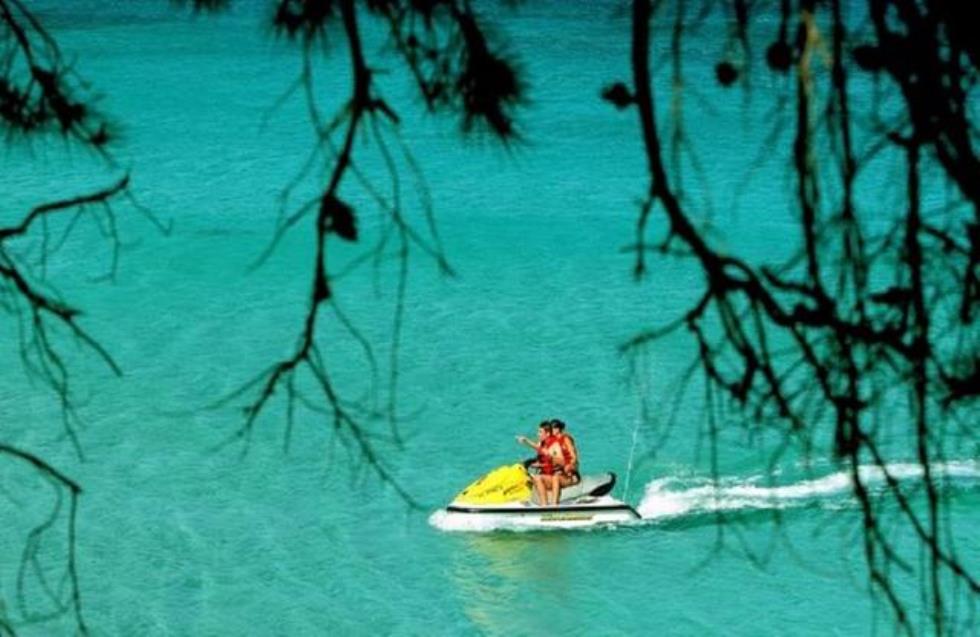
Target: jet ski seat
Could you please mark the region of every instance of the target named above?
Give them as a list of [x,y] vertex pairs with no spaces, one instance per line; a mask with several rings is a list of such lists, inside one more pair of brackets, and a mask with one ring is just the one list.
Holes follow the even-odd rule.
[[585,496],[592,496],[597,497],[605,495],[611,492],[616,482],[616,474],[612,472],[592,475],[584,475],[578,483],[561,489],[560,498],[559,502],[567,502]]

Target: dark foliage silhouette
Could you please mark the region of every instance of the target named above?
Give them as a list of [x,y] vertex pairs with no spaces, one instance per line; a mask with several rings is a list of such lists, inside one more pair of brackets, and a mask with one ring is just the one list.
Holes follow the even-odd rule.
[[[399,118],[396,108],[385,99],[374,80],[374,70],[362,46],[361,19],[375,20],[386,30],[401,61],[414,80],[426,107],[432,112],[458,114],[462,132],[484,131],[506,143],[518,137],[513,110],[522,103],[524,88],[515,67],[504,52],[495,50],[469,3],[447,0],[424,2],[366,2],[361,9],[353,0],[302,2],[286,0],[276,3],[272,21],[277,33],[296,42],[303,56],[303,70],[295,85],[303,89],[314,132],[314,150],[301,178],[322,153],[328,177],[318,198],[294,210],[283,209],[266,257],[287,231],[312,215],[316,242],[307,312],[293,354],[268,368],[220,404],[254,395],[245,408],[244,424],[232,439],[249,440],[256,421],[278,390],[285,393],[287,424],[283,435],[288,448],[296,405],[327,412],[342,441],[411,506],[419,505],[397,481],[376,449],[368,421],[387,419],[394,442],[401,444],[397,423],[397,358],[410,253],[414,248],[434,259],[444,273],[452,272],[442,250],[426,195],[427,228],[414,228],[404,217],[399,187],[401,171],[408,169],[418,178],[418,167],[398,133]],[[387,405],[381,408],[368,402],[352,401],[341,395],[326,365],[318,336],[327,311],[362,346],[372,370],[377,370],[373,348],[341,310],[328,260],[333,241],[358,242],[357,210],[340,196],[340,185],[350,173],[387,216],[388,226],[363,260],[377,262],[391,249],[399,264]],[[352,84],[345,105],[326,122],[319,113],[311,58],[321,50],[316,46],[331,25],[339,25],[345,37]],[[392,194],[386,197],[356,166],[355,151],[358,138],[373,139],[392,183]],[[315,399],[303,391],[301,372],[313,381]],[[196,2],[196,10],[216,9],[212,3]],[[342,135],[338,148],[333,141],[334,133]]]
[[[83,327],[81,310],[63,298],[47,274],[47,264],[69,240],[81,218],[95,223],[107,243],[110,265],[107,277],[113,277],[118,262],[120,245],[115,208],[120,200],[155,219],[135,201],[130,192],[128,174],[81,194],[39,204],[17,218],[10,211],[5,218],[16,218],[0,228],[0,311],[18,325],[20,357],[28,375],[50,389],[61,408],[63,430],[80,460],[85,456],[76,432],[80,423],[66,349],[77,344],[101,360],[113,374],[121,374],[120,368],[100,342]],[[0,47],[4,53],[0,67],[0,125],[9,144],[41,142],[54,135],[93,152],[112,170],[113,164],[108,148],[112,138],[108,121],[99,115],[83,80],[61,54],[57,43],[30,9],[19,0],[0,0]],[[17,621],[36,623],[71,614],[78,634],[87,634],[78,580],[76,556],[76,524],[81,486],[35,453],[0,440],[0,456],[12,463],[25,466],[53,487],[55,501],[49,515],[27,534],[17,572],[16,606],[9,606],[0,598],[0,634],[13,634]],[[65,564],[60,567],[44,557],[46,543],[65,543]],[[53,538],[62,526],[66,530],[64,539]],[[41,591],[32,598],[25,590]]]
[[[650,174],[648,195],[639,215],[636,274],[647,271],[646,253],[682,252],[698,262],[704,275],[704,295],[686,314],[668,326],[639,335],[623,348],[633,352],[677,329],[686,328],[697,342],[699,366],[708,384],[708,396],[724,396],[749,427],[774,427],[785,432],[785,443],[775,450],[774,463],[792,441],[810,451],[824,421],[832,425],[832,454],[849,469],[862,517],[864,549],[873,591],[883,596],[901,632],[917,631],[895,581],[902,576],[917,577],[930,609],[930,632],[949,635],[962,629],[951,616],[961,595],[975,600],[980,584],[956,556],[942,494],[945,477],[936,468],[949,450],[974,439],[980,379],[976,322],[980,252],[980,166],[976,153],[978,133],[969,105],[977,96],[978,61],[973,11],[964,4],[937,1],[877,0],[845,7],[840,0],[779,2],[779,27],[764,56],[770,73],[791,75],[795,127],[789,143],[795,178],[800,250],[783,264],[751,263],[716,247],[693,220],[697,207],[678,191],[682,169],[665,161],[686,144],[682,113],[672,113],[672,130],[657,122],[657,89],[651,75],[652,42],[658,32],[670,37],[674,92],[682,91],[683,36],[694,25],[684,14],[704,16],[716,8],[707,3],[681,1],[657,8],[648,0],[632,2],[632,88],[616,83],[603,96],[619,108],[635,104]],[[889,154],[905,163],[905,208],[893,210],[858,205],[862,174],[876,157]],[[912,455],[921,467],[920,498],[891,474],[888,462],[907,458],[911,450],[891,442],[875,416],[889,405],[906,403]],[[750,18],[765,10],[762,3],[750,9],[736,1],[733,5],[739,64],[726,58],[715,67],[718,84],[731,88],[749,72]],[[900,109],[856,102],[850,91],[855,75],[902,96]],[[923,210],[923,188],[954,185],[954,199],[939,211]],[[895,546],[903,532],[917,537],[927,557],[922,566],[911,565]],[[655,208],[667,216],[667,235],[654,244],[647,242],[646,226]],[[868,462],[884,474],[888,493],[874,498],[861,469]],[[885,513],[897,507],[900,524],[886,531]],[[889,218],[887,230],[875,229],[871,219]],[[714,420],[710,440],[717,444]]]

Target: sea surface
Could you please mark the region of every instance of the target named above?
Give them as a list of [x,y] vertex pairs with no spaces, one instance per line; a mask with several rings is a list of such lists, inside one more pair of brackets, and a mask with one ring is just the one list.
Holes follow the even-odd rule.
[[[263,261],[278,221],[315,197],[327,177],[322,156],[303,174],[315,137],[302,89],[294,90],[303,63],[299,47],[271,33],[267,3],[241,0],[220,16],[194,15],[163,0],[31,2],[118,131],[110,167],[92,153],[55,139],[7,144],[2,151],[4,224],[41,202],[103,187],[128,171],[139,207],[122,200],[114,206],[121,244],[116,271],[100,225],[82,220],[47,266],[47,277],[124,371],[117,378],[90,352],[60,335],[78,406],[81,459],[67,439],[57,398],[22,367],[15,320],[0,314],[0,440],[39,454],[82,485],[76,548],[84,620],[94,635],[858,635],[893,631],[881,602],[870,597],[858,513],[846,474],[830,457],[831,433],[818,433],[807,458],[792,448],[773,471],[768,461],[783,435],[777,430],[741,426],[738,412],[720,412],[719,483],[712,488],[704,384],[696,374],[682,394],[679,381],[697,353],[686,331],[670,336],[630,358],[619,350],[633,335],[679,318],[697,300],[703,277],[690,261],[652,254],[643,280],[633,278],[636,215],[647,181],[634,111],[619,112],[598,98],[603,85],[629,78],[629,17],[625,2],[520,2],[515,9],[477,3],[520,64],[530,87],[518,120],[520,139],[504,147],[480,131],[464,136],[455,116],[427,114],[377,24],[362,15],[370,63],[401,124],[381,130],[397,164],[397,193],[376,137],[358,139],[354,159],[361,175],[383,198],[397,197],[406,219],[435,246],[425,215],[429,200],[452,274],[412,243],[397,347],[399,243],[393,234],[382,258],[358,261],[385,232],[387,215],[360,181],[348,174],[340,193],[359,213],[358,245],[330,247],[331,271],[361,264],[333,282],[338,307],[373,351],[370,357],[334,313],[324,310],[318,330],[324,364],[390,475],[415,503],[411,505],[367,464],[348,428],[336,426],[308,374],[298,377],[299,400],[290,421],[284,390],[274,394],[246,439],[235,437],[258,390],[232,394],[294,349],[305,316],[313,260],[312,217],[302,219]],[[716,243],[750,260],[776,262],[798,246],[790,161],[792,111],[773,114],[774,96],[791,94],[791,85],[759,69],[750,94],[716,88],[713,65],[725,52],[728,24],[717,18],[690,36],[684,118],[701,171],[686,169],[685,195]],[[552,416],[565,419],[578,442],[585,471],[616,471],[616,495],[639,508],[642,524],[575,532],[477,532],[447,524],[437,511],[479,474],[527,455],[513,440]],[[56,501],[50,484],[6,460],[0,469],[0,596],[11,619],[50,612],[34,570],[17,586],[27,533],[46,519]],[[980,571],[980,469],[976,447],[965,446],[941,464],[958,553],[967,566]],[[330,29],[313,53],[314,96],[325,121],[342,106],[349,87],[343,36]],[[41,540],[40,567],[64,595],[65,509]],[[927,625],[916,579],[895,575],[916,626]],[[72,634],[71,614],[19,626],[24,635]],[[902,201],[884,176],[861,191],[864,201]],[[669,65],[656,61],[662,120],[669,121]],[[395,356],[397,428],[375,414],[389,407]],[[910,456],[891,467],[900,480],[915,480],[920,470]],[[976,631],[974,608],[963,604],[957,633]],[[893,531],[902,550],[919,559],[910,533]],[[907,436],[904,405],[895,405],[897,436]],[[654,211],[649,235],[664,237],[664,219]],[[770,147],[758,141],[782,125],[787,131]],[[659,30],[653,53],[661,60],[669,43]],[[868,468],[866,479],[878,490],[883,478]]]

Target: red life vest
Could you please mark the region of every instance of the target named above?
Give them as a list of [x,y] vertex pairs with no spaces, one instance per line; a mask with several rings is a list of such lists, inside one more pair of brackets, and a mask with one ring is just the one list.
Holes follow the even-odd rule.
[[[567,465],[571,463],[572,455],[572,440],[571,436],[562,433],[555,436],[561,448],[562,454],[566,464]],[[577,466],[577,456],[575,459],[575,463]]]
[[555,441],[555,436],[549,436],[540,442],[537,448],[537,460],[540,470],[543,475],[552,475],[554,472],[554,465],[553,460],[548,450]]

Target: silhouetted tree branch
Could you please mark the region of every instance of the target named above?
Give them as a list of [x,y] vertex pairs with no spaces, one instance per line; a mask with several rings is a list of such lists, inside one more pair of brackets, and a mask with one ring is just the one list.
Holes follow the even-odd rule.
[[[81,324],[82,311],[63,298],[47,275],[48,263],[68,241],[81,219],[91,220],[108,245],[110,256],[109,277],[115,276],[120,246],[115,207],[123,199],[164,230],[157,220],[135,200],[130,191],[128,174],[102,187],[81,194],[37,205],[7,225],[0,225],[0,311],[13,319],[19,328],[21,358],[25,371],[52,391],[61,408],[63,428],[79,459],[85,458],[77,433],[79,418],[65,343],[74,343],[99,358],[113,374],[120,375],[121,369],[105,347]],[[25,3],[18,0],[0,0],[0,123],[8,142],[57,136],[95,152],[99,159],[111,166],[113,162],[108,149],[110,138],[108,122],[96,113],[93,97],[84,90],[85,84],[63,57],[57,43]],[[17,578],[18,616],[6,610],[0,613],[0,634],[14,634],[19,622],[45,622],[71,613],[78,634],[87,634],[77,573],[76,528],[81,487],[36,454],[0,441],[0,454],[16,463],[25,462],[55,488],[56,501],[48,517],[26,536]],[[62,583],[55,584],[51,579],[52,567],[41,562],[41,547],[57,523],[67,515],[67,558]],[[26,589],[41,592],[48,602],[46,611],[38,611]],[[63,494],[69,494],[67,514],[63,512]]]
[[[656,115],[655,83],[650,72],[651,24],[659,19],[650,0],[634,0],[632,20],[632,89],[620,82],[605,90],[603,97],[618,107],[637,109],[650,177],[647,200],[640,209],[636,273],[644,273],[645,230],[651,210],[660,207],[668,220],[668,235],[662,245],[679,240],[699,264],[705,278],[705,294],[687,314],[662,328],[641,334],[623,346],[626,351],[646,345],[685,324],[696,340],[703,375],[742,409],[749,424],[780,423],[807,447],[826,410],[833,414],[834,454],[851,468],[853,490],[862,511],[865,555],[873,588],[884,596],[901,631],[914,632],[906,606],[894,583],[891,567],[914,572],[882,527],[883,501],[872,495],[859,468],[871,461],[885,476],[888,497],[897,503],[900,516],[926,549],[929,559],[920,581],[930,600],[932,629],[938,636],[954,630],[948,619],[952,602],[943,594],[959,580],[973,596],[980,593],[980,585],[956,557],[941,509],[944,505],[936,463],[944,458],[941,419],[957,412],[976,415],[978,347],[974,318],[977,293],[980,164],[973,150],[978,138],[965,103],[976,95],[977,47],[960,25],[967,16],[945,2],[872,0],[866,5],[873,32],[859,34],[848,24],[839,1],[783,0],[778,38],[766,52],[770,72],[794,74],[796,119],[792,144],[801,250],[781,266],[755,265],[712,247],[675,192],[672,182],[680,179],[679,168],[668,171]],[[907,209],[892,216],[891,226],[881,237],[869,234],[855,204],[856,177],[869,160],[856,154],[848,76],[858,71],[890,78],[902,96],[906,116],[867,134],[875,153],[887,148],[905,159]],[[884,449],[872,415],[898,392],[905,392],[911,413],[912,453],[922,468],[923,507],[917,504],[889,471],[889,464],[909,453],[893,444]],[[973,211],[972,221],[951,215],[941,229],[924,221],[921,208],[923,151],[927,150]],[[720,85],[730,87],[749,64],[723,60],[715,70]],[[733,2],[743,54],[747,56],[749,7]],[[829,84],[813,58],[824,45],[828,31],[831,43]],[[836,145],[836,163],[817,160],[820,130]],[[821,189],[821,173],[830,168],[839,172],[839,189]],[[884,255],[893,285],[882,289]],[[687,1],[661,11],[681,16]],[[959,298],[955,312],[944,302],[952,292]],[[790,43],[788,26],[796,19],[796,38]],[[870,37],[872,43],[852,46],[856,37]],[[775,357],[768,343],[779,342],[782,352]],[[681,47],[673,41],[670,55],[680,56]],[[812,400],[815,379],[819,401]],[[675,135],[670,143],[686,143]]]
[[1,0],[0,5],[0,47],[4,52],[0,68],[0,120],[10,135],[31,135],[39,133],[54,132],[76,140],[108,157],[104,150],[110,139],[108,123],[96,113],[90,97],[76,97],[78,82],[77,74],[63,58],[56,42],[22,0]]
[[[246,450],[256,421],[278,390],[285,392],[286,410],[285,445],[289,445],[296,403],[320,413],[322,409],[342,441],[349,444],[383,482],[390,484],[404,500],[415,507],[413,497],[401,486],[374,447],[378,434],[370,429],[369,420],[386,418],[394,442],[402,444],[397,425],[398,354],[408,278],[408,262],[414,248],[433,258],[442,272],[451,273],[437,232],[427,192],[417,164],[398,134],[399,115],[381,94],[363,46],[359,19],[377,19],[388,31],[399,53],[430,111],[459,113],[464,133],[483,127],[503,142],[517,137],[512,110],[522,102],[523,86],[514,67],[505,54],[493,48],[469,2],[449,0],[431,2],[328,0],[302,2],[284,0],[277,3],[272,22],[277,32],[300,43],[304,69],[289,92],[302,87],[315,137],[314,148],[299,175],[283,192],[284,205],[269,246],[260,259],[260,264],[277,246],[284,234],[310,216],[314,216],[315,250],[307,311],[292,355],[274,364],[221,403],[255,392],[255,397],[245,408],[245,420],[232,439],[242,439]],[[343,329],[361,346],[374,379],[379,371],[371,342],[363,337],[339,306],[334,281],[367,262],[377,267],[388,254],[398,260],[387,403],[383,409],[343,397],[324,363],[323,313],[329,308]],[[342,27],[352,82],[350,93],[340,110],[326,122],[318,113],[311,58],[330,21]],[[357,242],[363,239],[358,231],[358,213],[340,189],[348,174],[379,207],[387,220],[375,244],[341,271],[332,271],[327,263],[334,241]],[[391,194],[385,196],[359,168],[355,158],[355,142],[363,136],[374,141],[391,185]],[[290,211],[287,207],[292,191],[322,155],[329,176],[317,199]],[[400,171],[408,169],[421,192],[427,231],[414,228],[403,212]],[[297,372],[308,372],[320,398],[315,400],[301,391]],[[332,135],[344,131],[339,147],[334,145]],[[196,2],[195,9],[214,9],[209,3]]]
[[[70,611],[74,616],[77,632],[82,635],[87,635],[88,631],[83,615],[76,554],[76,536],[78,503],[82,490],[77,483],[37,456],[12,446],[0,443],[0,454],[26,463],[54,486],[57,499],[49,517],[30,532],[22,554],[17,580],[18,585],[17,594],[21,614],[29,622],[47,621]],[[48,582],[48,568],[41,564],[38,552],[47,533],[61,514],[62,495],[66,490],[69,496],[69,506],[66,539],[68,550],[65,572],[68,582],[68,594],[67,599]],[[32,575],[38,580],[53,608],[46,613],[38,614],[31,611],[25,597],[25,582]],[[8,634],[14,635],[14,624],[10,617],[0,615],[0,628]]]

